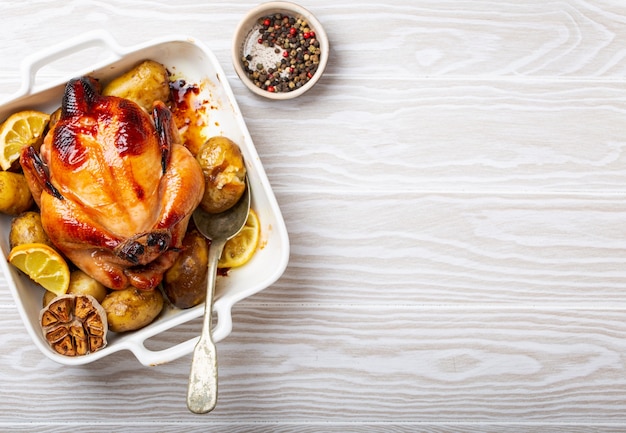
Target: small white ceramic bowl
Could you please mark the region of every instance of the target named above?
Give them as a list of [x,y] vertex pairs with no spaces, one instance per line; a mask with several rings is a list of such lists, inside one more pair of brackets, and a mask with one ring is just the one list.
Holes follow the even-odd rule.
[[[289,2],[266,2],[252,9],[240,22],[234,34],[232,49],[232,60],[235,71],[245,85],[256,94],[271,99],[281,100],[294,98],[303,94],[313,87],[323,74],[329,58],[329,42],[323,27],[313,14],[306,9],[296,4]],[[258,86],[249,75],[254,70],[257,63],[262,63],[268,67],[280,61],[293,47],[265,47],[257,42],[261,35],[259,31],[259,20],[273,15],[282,14],[297,19],[304,20],[314,34],[312,38],[317,40],[319,44],[319,62],[315,71],[303,84],[294,83],[295,87],[291,90],[281,90],[276,87],[270,91]],[[251,59],[248,69],[244,65],[244,58],[249,54]],[[288,71],[284,71],[282,75],[286,75]],[[303,29],[297,26],[299,32]],[[286,57],[287,62],[291,59]]]

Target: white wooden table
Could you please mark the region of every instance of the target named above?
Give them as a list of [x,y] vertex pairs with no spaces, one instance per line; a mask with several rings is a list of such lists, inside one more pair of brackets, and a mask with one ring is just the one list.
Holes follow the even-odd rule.
[[[9,97],[20,83],[19,62],[29,53],[95,28],[107,29],[122,45],[134,45],[168,34],[188,34],[204,42],[215,53],[226,72],[281,207],[290,235],[292,258],[280,281],[235,306],[233,334],[219,344],[220,394],[216,411],[200,416],[189,413],[184,403],[191,356],[157,367],[144,367],[128,352],[118,353],[85,367],[64,367],[45,358],[29,339],[2,276],[0,280],[0,431],[268,432],[541,431],[615,431],[626,427],[626,3],[620,0],[546,0],[462,1],[405,0],[342,2],[327,0],[299,2],[317,15],[331,38],[332,51],[327,73],[313,91],[295,101],[272,103],[248,93],[235,75],[230,60],[230,40],[236,24],[256,2],[180,0],[39,1],[6,0],[0,1],[0,97]],[[191,338],[200,331],[199,320],[163,335],[163,343]],[[59,64],[40,72],[39,80],[58,79],[71,65]]]

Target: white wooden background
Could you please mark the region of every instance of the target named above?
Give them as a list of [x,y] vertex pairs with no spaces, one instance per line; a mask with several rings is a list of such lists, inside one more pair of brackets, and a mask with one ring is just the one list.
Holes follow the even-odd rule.
[[[0,96],[9,97],[20,83],[19,62],[29,53],[95,28],[107,29],[122,45],[134,45],[168,34],[188,34],[207,43],[226,71],[282,209],[291,238],[291,260],[279,282],[234,307],[234,332],[218,345],[220,368],[219,406],[210,415],[191,415],[184,404],[191,356],[155,368],[142,367],[129,352],[119,353],[84,367],[64,367],[46,359],[30,341],[2,277],[0,284],[0,431],[269,432],[427,432],[612,431],[626,429],[626,4],[621,0],[419,0],[301,1],[325,26],[333,47],[326,75],[312,92],[295,101],[272,103],[252,95],[239,82],[230,63],[231,34],[244,13],[258,3],[249,1],[151,0],[1,0],[0,5]],[[190,338],[199,332],[199,320],[163,335],[157,345]],[[62,65],[42,72],[42,80],[63,76]]]

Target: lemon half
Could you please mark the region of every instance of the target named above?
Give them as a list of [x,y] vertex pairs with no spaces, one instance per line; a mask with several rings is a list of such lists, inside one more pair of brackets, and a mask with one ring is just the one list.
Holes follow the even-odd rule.
[[59,296],[64,294],[68,291],[70,280],[70,271],[67,263],[58,251],[48,245],[40,243],[26,243],[14,247],[11,251],[8,257],[8,261],[27,275],[35,282],[43,287]]
[[234,237],[226,242],[222,254],[218,263],[218,268],[232,268],[241,266],[248,262],[254,254],[258,246],[260,237],[260,225],[258,217],[254,210],[250,209],[248,217],[244,226],[240,232]]
[[33,110],[27,110],[14,113],[0,126],[0,167],[5,171],[9,169],[14,161],[18,160],[22,149],[32,145],[36,147],[40,146],[43,139],[44,132],[51,116],[45,113]]

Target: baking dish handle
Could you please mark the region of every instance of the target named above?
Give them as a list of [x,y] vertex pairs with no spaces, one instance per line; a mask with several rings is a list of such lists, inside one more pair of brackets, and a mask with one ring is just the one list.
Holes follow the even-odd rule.
[[65,41],[45,50],[31,54],[24,58],[20,66],[23,80],[19,94],[23,95],[32,91],[35,84],[35,80],[38,72],[43,66],[67,56],[74,54],[86,49],[100,47],[107,50],[111,57],[104,62],[107,63],[120,59],[125,53],[123,49],[108,32],[101,30],[94,30]]
[[[148,338],[141,340],[129,340],[127,348],[133,353],[140,363],[146,366],[155,366],[167,363],[189,354],[193,352],[195,346],[199,340],[200,335],[168,348],[160,350],[152,350],[145,347],[145,342]],[[212,336],[215,343],[220,341],[230,334],[232,330],[232,319],[230,306],[223,308],[218,308],[217,315],[218,319],[216,325],[212,331]]]

